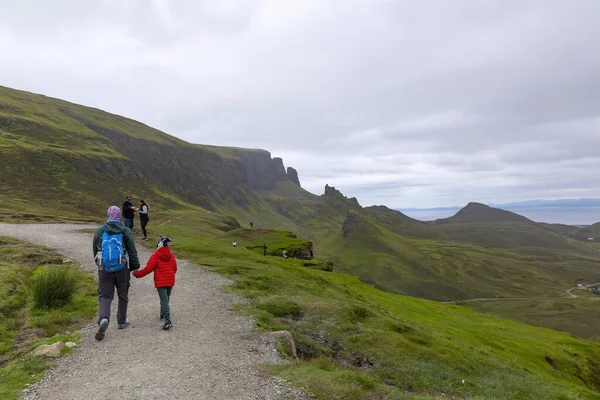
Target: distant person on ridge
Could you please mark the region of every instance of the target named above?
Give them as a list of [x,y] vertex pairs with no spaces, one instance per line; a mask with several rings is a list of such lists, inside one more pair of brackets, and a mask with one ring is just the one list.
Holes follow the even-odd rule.
[[157,244],[157,249],[148,261],[146,267],[141,270],[134,271],[133,274],[136,278],[141,278],[154,271],[154,281],[160,300],[160,320],[164,319],[163,330],[169,330],[172,326],[169,302],[172,290],[175,283],[175,277],[177,270],[177,261],[170,249],[171,239],[167,237],[162,236]]
[[250,224],[252,230],[253,227],[253,222],[251,220]]
[[263,253],[265,257],[266,255],[267,248],[266,244],[263,244]]
[[132,203],[132,196],[128,195],[122,206],[122,210],[124,225],[133,231],[134,223],[134,214],[136,210]]
[[139,211],[140,222],[141,228],[143,232],[143,236],[142,240],[148,240],[147,234],[146,227],[149,221],[149,206],[148,204],[145,200],[141,199],[139,201],[140,208],[139,206],[138,213]]
[[127,319],[128,293],[130,285],[130,270],[135,270],[140,267],[132,231],[121,224],[121,210],[116,206],[111,206],[107,212],[107,222],[96,230],[93,241],[93,253],[95,261],[98,266],[98,291],[99,309],[98,330],[95,336],[96,340],[102,340],[109,324],[111,303],[114,297],[114,291],[116,286],[118,297],[118,304],[117,321],[119,330],[127,327],[128,323]]

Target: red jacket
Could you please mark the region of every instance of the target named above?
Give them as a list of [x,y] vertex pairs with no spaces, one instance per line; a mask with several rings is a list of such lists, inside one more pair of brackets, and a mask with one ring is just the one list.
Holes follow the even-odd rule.
[[163,247],[156,250],[149,259],[147,264],[143,269],[134,271],[133,274],[136,278],[141,278],[154,271],[154,282],[156,288],[165,287],[172,287],[175,283],[175,275],[177,271],[177,262],[169,247]]

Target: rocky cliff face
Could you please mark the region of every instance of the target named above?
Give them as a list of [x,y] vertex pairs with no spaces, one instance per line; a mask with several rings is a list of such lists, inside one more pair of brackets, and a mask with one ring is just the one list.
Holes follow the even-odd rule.
[[178,199],[212,210],[219,204],[235,204],[244,207],[258,200],[256,191],[276,189],[282,182],[292,181],[299,184],[297,174],[293,168],[285,170],[282,158],[272,158],[269,152],[261,150],[192,145],[134,120],[56,99],[6,88],[0,86],[0,160],[0,174],[5,182],[26,178],[26,183],[17,187],[0,184],[0,189],[13,190],[16,198],[40,198],[40,192],[58,204],[70,207],[86,204],[85,211],[89,213],[90,202],[97,205],[121,200],[124,192],[151,198],[161,197],[162,204],[176,206]]
[[121,153],[129,158],[115,164],[100,160],[83,160],[82,167],[98,171],[108,171],[124,179],[160,182],[170,191],[198,205],[210,209],[217,203],[232,203],[243,206],[250,202],[254,195],[244,188],[255,190],[269,190],[275,188],[279,182],[289,180],[281,158],[272,158],[269,152],[261,150],[250,150],[236,149],[232,151],[235,157],[224,157],[215,152],[192,146],[176,146],[138,139],[99,126],[87,126],[92,130],[109,139]]
[[288,167],[287,170],[287,175],[290,180],[299,186],[301,186],[300,183],[298,176],[298,172],[293,168],[292,167]]
[[352,206],[356,206],[361,207],[356,197],[347,198],[338,190],[334,187],[326,184],[324,194],[325,198],[329,199],[333,201],[340,201],[349,203]]

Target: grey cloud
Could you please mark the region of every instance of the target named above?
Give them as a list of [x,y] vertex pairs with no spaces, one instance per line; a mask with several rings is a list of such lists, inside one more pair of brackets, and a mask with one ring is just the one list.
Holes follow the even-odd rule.
[[600,36],[600,1],[586,0],[576,2],[523,0],[462,1],[346,1],[279,2],[270,0],[233,2],[152,0],[41,3],[26,0],[3,4],[0,20],[0,51],[4,54],[19,54],[0,63],[3,84],[67,99],[134,118],[191,142],[265,148],[299,170],[302,185],[319,194],[326,182],[366,205],[386,203],[392,206],[444,206],[474,201],[493,202],[581,195],[600,198],[600,187],[592,171],[600,168],[600,160],[594,153],[600,146],[600,56],[594,39]]

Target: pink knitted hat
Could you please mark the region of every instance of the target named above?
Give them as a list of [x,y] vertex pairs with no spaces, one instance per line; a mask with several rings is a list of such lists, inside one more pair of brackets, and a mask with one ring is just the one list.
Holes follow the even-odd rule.
[[121,218],[121,211],[119,207],[115,206],[111,206],[108,210],[107,213],[108,222],[120,222]]

